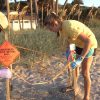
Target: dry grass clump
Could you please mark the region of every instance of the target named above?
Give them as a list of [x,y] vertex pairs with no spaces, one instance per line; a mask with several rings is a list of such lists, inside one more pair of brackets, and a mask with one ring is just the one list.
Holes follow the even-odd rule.
[[[38,56],[49,55],[49,56],[63,54],[64,51],[65,53],[66,46],[66,42],[62,47],[63,40],[59,40],[61,39],[57,38],[56,33],[51,32],[47,30],[44,28],[38,28],[35,30],[22,30],[18,32],[14,33],[15,32],[10,32],[9,37],[9,41],[17,47],[21,53],[21,56],[32,56],[33,54],[34,58],[40,57]],[[96,36],[96,37],[98,41],[98,47],[100,47],[100,21],[96,19],[92,20],[91,19],[91,23],[90,21],[88,25],[90,27]],[[0,43],[1,45],[4,40],[4,34],[0,34]]]

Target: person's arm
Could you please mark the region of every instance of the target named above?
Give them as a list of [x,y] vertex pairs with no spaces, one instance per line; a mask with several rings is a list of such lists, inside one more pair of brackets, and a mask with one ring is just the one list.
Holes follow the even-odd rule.
[[90,40],[90,38],[86,35],[81,33],[78,37],[78,40],[79,38],[82,42],[83,40],[84,45],[83,50],[81,55],[84,59],[85,57],[89,51],[91,47],[91,44],[92,40]]
[[85,57],[89,51],[91,47],[91,40],[89,39],[90,38],[85,35],[81,33],[77,38],[81,40],[82,42],[83,40],[84,45],[83,50],[79,58],[78,58],[73,62],[71,64],[72,69],[74,69],[78,66],[76,65],[80,65]]

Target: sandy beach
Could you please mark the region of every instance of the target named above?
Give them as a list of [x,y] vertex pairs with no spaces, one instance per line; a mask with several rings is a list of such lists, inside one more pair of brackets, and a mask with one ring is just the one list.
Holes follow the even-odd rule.
[[[68,73],[66,72],[61,75],[53,82],[49,84],[41,83],[42,84],[37,84],[37,83],[50,81],[51,79],[65,67],[66,62],[66,58],[63,57],[63,58],[53,56],[53,57],[49,59],[45,59],[44,61],[36,62],[31,68],[30,65],[24,63],[23,65],[19,62],[15,64],[13,64],[13,74],[11,82],[12,86],[11,93],[11,100],[73,100],[74,96],[73,91],[66,92],[66,88],[68,85],[67,80],[68,82]],[[100,64],[100,58],[99,54],[95,57],[96,59],[96,64],[94,65],[92,65],[91,76],[92,81],[91,94],[91,100],[100,100]],[[5,84],[6,79],[4,79],[0,78],[0,100],[6,100],[5,91],[6,91]],[[78,82],[80,86],[82,91],[83,91],[83,78],[81,74],[80,73],[79,81],[80,82]]]

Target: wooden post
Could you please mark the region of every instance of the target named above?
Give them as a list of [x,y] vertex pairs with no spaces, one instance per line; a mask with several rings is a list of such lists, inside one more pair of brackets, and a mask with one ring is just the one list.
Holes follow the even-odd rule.
[[10,80],[8,78],[6,81],[6,100],[10,100]]
[[52,0],[51,4],[52,3],[51,5],[52,7],[52,11],[55,12],[55,4],[54,0]]
[[44,16],[43,12],[43,8],[44,4],[42,2],[42,27],[43,25],[43,16]]
[[[9,5],[9,0],[6,1],[7,7],[7,13],[8,23],[8,27],[10,33],[10,19],[9,14],[10,10]],[[8,40],[8,34],[4,34],[7,36],[5,36],[5,40]]]
[[19,12],[18,13],[18,18],[20,29],[21,31],[21,24]]
[[49,13],[49,4],[47,4],[47,16]]
[[32,4],[33,4],[32,0],[30,0],[30,4],[31,14],[30,25],[31,23],[31,30],[32,28],[32,23],[33,13],[33,9]]
[[56,13],[58,16],[58,0],[56,0]]
[[23,22],[24,18],[23,19],[24,16],[22,14],[21,18],[22,16],[22,23],[21,21],[22,25],[21,29],[22,28],[23,31],[24,27],[24,20]]
[[36,18],[35,18],[37,22],[36,23],[36,27],[39,21],[38,16],[38,9],[37,0],[33,0],[35,1],[35,5],[36,13]]
[[[9,88],[10,84],[10,80],[8,79],[6,79],[6,100],[10,100],[10,86]],[[10,25],[9,14],[10,11],[9,6],[9,0],[6,0],[7,7],[7,11],[8,23],[9,33],[10,31],[10,30],[9,23]],[[5,40],[9,41],[8,40],[8,34],[6,32],[5,36]]]

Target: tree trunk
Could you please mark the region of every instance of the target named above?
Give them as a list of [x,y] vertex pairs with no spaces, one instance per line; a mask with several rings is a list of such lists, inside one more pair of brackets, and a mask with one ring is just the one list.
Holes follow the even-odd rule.
[[[10,18],[9,14],[10,10],[9,5],[9,0],[6,0],[7,12],[8,24],[8,29],[10,34],[10,26],[9,28],[10,22]],[[8,41],[8,36],[7,39]]]
[[55,11],[55,5],[54,0],[51,1],[52,11],[56,12]]
[[30,21],[31,24],[31,30],[32,28],[32,24],[33,12],[32,4],[32,0],[30,0],[30,4],[31,14],[31,20],[30,18],[31,22]]
[[38,24],[38,19],[39,21],[38,16],[38,9],[37,0],[35,0],[35,4],[36,14],[36,18],[35,18]]
[[17,3],[16,0],[14,0],[15,4],[15,7],[14,8],[16,12]]
[[64,10],[66,6],[68,0],[66,0],[64,4],[63,9]]
[[58,0],[56,0],[56,13],[58,16]]

